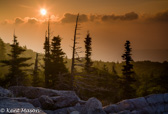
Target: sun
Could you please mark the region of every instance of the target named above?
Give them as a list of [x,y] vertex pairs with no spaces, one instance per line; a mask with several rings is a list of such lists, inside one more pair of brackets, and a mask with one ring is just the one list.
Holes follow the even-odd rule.
[[40,9],[40,13],[43,15],[46,15],[47,12],[46,9]]

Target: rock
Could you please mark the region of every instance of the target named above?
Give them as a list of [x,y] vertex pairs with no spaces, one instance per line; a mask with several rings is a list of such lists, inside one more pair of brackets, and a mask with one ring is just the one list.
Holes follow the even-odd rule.
[[82,114],[106,114],[103,109],[102,106],[102,104],[98,99],[94,98],[90,98],[86,103],[83,109]]
[[104,111],[107,113],[114,113],[118,112],[118,108],[116,104],[114,104],[104,107]]
[[19,102],[30,102],[28,101],[30,100],[25,97],[18,97],[16,98],[12,98],[10,99],[15,100]]
[[158,103],[164,103],[164,94],[155,94],[147,96],[145,98],[148,104],[152,105],[153,104],[154,105]]
[[17,98],[12,98],[10,99],[15,100],[19,102],[25,102],[30,103],[35,107],[41,107],[41,104],[37,98],[35,99],[29,99],[25,97],[15,97]]
[[55,114],[69,114],[74,111],[75,111],[77,110],[73,107],[66,107],[68,108],[63,108],[55,110],[54,113]]
[[83,100],[79,100],[78,103],[81,105],[85,105],[86,103],[87,102]]
[[26,108],[36,108],[31,104],[29,103],[19,102],[12,99],[6,98],[0,98],[0,107],[3,108],[23,108],[21,107]]
[[44,110],[45,113],[50,114],[55,114],[54,111],[48,110]]
[[61,91],[49,89],[38,87],[33,87],[17,86],[11,86],[13,87],[9,87],[9,91],[10,89],[14,94],[15,96],[19,96],[26,97],[30,99],[33,99],[38,98],[43,95],[50,96],[48,97],[59,96],[63,96],[67,97],[72,96],[76,96],[76,98],[78,98],[80,100],[79,98],[74,91]]
[[133,110],[135,107],[132,102],[129,101],[131,100],[124,100],[118,103],[117,104],[117,112],[118,112],[126,110]]
[[164,102],[167,103],[168,103],[168,93],[165,93],[164,96]]
[[110,114],[115,113],[128,114],[126,113],[131,114],[129,113],[134,114],[141,114],[148,113],[146,114],[150,113],[148,114],[155,113],[160,113],[158,114],[163,113],[168,111],[168,110],[165,109],[168,109],[168,105],[166,105],[166,102],[165,104],[167,97],[167,95],[165,94],[153,94],[155,95],[150,95],[145,97],[145,98],[143,97],[132,99],[125,100],[120,102],[116,104],[114,104],[104,107],[104,111],[109,114],[110,112]]
[[166,111],[165,110],[164,104],[159,104],[155,106],[152,107],[156,109],[156,113],[159,114],[161,114]]
[[41,105],[42,109],[48,110],[52,110],[54,105],[54,102],[53,101],[50,97],[43,95],[38,99]]
[[40,101],[39,102],[38,98],[34,99],[30,99],[29,102],[35,107],[42,107]]
[[134,110],[138,110],[144,108],[142,107],[147,107],[148,105],[148,103],[147,103],[145,98],[143,97],[139,97],[141,98],[129,99],[129,100],[134,106]]
[[81,105],[79,106],[75,106],[73,107],[76,111],[81,112],[82,112],[84,108],[85,107]]
[[80,114],[80,112],[76,111],[74,111],[69,114]]
[[118,112],[118,114],[130,114],[132,113],[128,110],[126,110]]
[[[132,103],[135,103],[133,99],[129,99],[131,100],[124,100],[116,104],[113,104],[105,107],[104,110],[106,113],[118,113],[125,110],[134,110],[135,109],[135,105]],[[135,101],[137,101],[136,99]]]
[[32,87],[18,86],[11,86],[13,87],[9,87],[9,91],[10,89],[14,94],[14,95],[18,97],[19,96],[20,97],[21,96],[26,97],[32,99],[38,98],[43,95],[52,96],[57,96],[59,95],[55,92],[54,91],[54,90],[47,89],[38,87]]
[[144,109],[139,110],[139,113],[142,114],[155,114],[156,113],[156,109],[154,109],[150,106],[146,107],[142,108]]
[[165,113],[166,112],[168,112],[168,104],[164,104]]
[[78,99],[79,101],[78,97],[74,96],[59,96],[55,97],[51,97],[51,98],[54,102],[54,108],[56,109],[61,108],[74,106],[77,102],[78,104]]
[[8,98],[2,98],[1,96],[0,101],[0,105],[1,113],[3,108],[4,113],[13,113],[18,114],[22,112],[23,113],[28,113],[28,111],[31,111],[36,112],[41,114],[45,114],[42,110],[35,108],[32,104],[23,102],[19,102],[15,100]]
[[8,90],[1,87],[0,88],[0,97],[12,97],[13,96],[12,92]]

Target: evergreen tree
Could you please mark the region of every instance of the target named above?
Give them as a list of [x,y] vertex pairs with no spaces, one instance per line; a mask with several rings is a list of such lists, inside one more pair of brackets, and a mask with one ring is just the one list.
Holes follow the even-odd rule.
[[122,81],[122,85],[121,85],[123,88],[123,94],[125,99],[130,98],[134,96],[135,92],[132,86],[132,85],[135,80],[135,78],[133,76],[134,73],[133,68],[133,64],[131,63],[133,60],[131,56],[131,52],[132,50],[130,46],[130,41],[127,40],[125,44],[125,52],[122,56],[123,60],[125,61],[125,65],[123,65],[122,74],[123,74]]
[[7,57],[5,56],[6,52],[5,45],[2,39],[0,37],[0,60],[3,60]]
[[50,87],[50,83],[51,81],[50,82],[51,77],[50,73],[51,75],[50,68],[51,61],[50,58],[50,44],[49,40],[50,40],[46,35],[45,37],[44,50],[45,50],[44,61],[45,66],[44,66],[45,80],[45,87]]
[[64,74],[68,72],[68,70],[65,65],[64,58],[65,54],[61,48],[61,39],[58,35],[57,37],[53,37],[51,45],[51,55],[52,69],[51,67],[52,73],[52,87],[59,89],[61,86],[63,80],[61,80],[62,78],[62,74]]
[[112,67],[112,73],[113,75],[117,75],[117,72],[115,68],[115,62]]
[[34,66],[33,75],[33,81],[32,85],[35,87],[37,87],[39,83],[39,74],[38,61],[38,53],[36,53],[36,57]]
[[91,50],[92,52],[91,44],[92,40],[89,33],[88,33],[86,38],[85,39],[84,43],[85,41],[85,50],[86,48],[85,55],[85,59],[86,61],[85,66],[85,70],[88,74],[90,72],[92,64],[93,64],[91,61]]
[[32,58],[30,58],[20,57],[20,55],[25,51],[21,46],[20,48],[19,44],[17,40],[17,38],[14,34],[13,38],[14,37],[13,43],[14,44],[10,45],[12,49],[11,48],[11,53],[7,55],[11,58],[9,60],[5,60],[1,61],[4,65],[5,66],[9,66],[9,72],[5,77],[5,83],[7,87],[10,86],[14,86],[25,85],[26,79],[27,74],[24,72],[23,68],[25,68],[31,66],[31,64],[24,63],[28,60]]

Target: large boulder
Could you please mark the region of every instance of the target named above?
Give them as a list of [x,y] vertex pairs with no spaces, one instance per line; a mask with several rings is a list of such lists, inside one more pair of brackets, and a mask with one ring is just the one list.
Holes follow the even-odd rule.
[[138,97],[140,98],[130,99],[129,100],[134,106],[134,110],[138,110],[144,108],[142,107],[147,107],[148,105],[148,104],[145,98],[143,97]]
[[[75,106],[73,107],[69,107],[58,109],[53,112],[55,114],[82,114],[83,109],[82,111],[83,107],[81,106]],[[87,114],[86,112],[85,114]],[[46,112],[46,111],[45,110],[45,112]],[[47,112],[47,114],[48,114],[48,113]],[[52,113],[51,112],[51,114],[52,114]]]
[[76,111],[74,111],[69,114],[80,114],[80,112]]
[[102,103],[97,99],[93,97],[94,98],[90,98],[86,103],[83,109],[82,114],[106,114],[102,107]]
[[54,113],[55,114],[69,114],[74,111],[76,111],[76,109],[72,107],[66,107],[68,108],[63,108],[55,110]]
[[32,104],[23,102],[19,102],[15,100],[8,98],[4,98],[0,97],[0,109],[1,113],[13,113],[17,114],[22,113],[26,113],[33,112],[35,113],[46,114],[40,109],[35,108]]
[[168,112],[167,108],[168,110],[167,100],[168,102],[168,95],[167,93],[165,94],[157,94],[149,95],[145,97],[143,97],[132,99],[124,100],[116,104],[114,104],[104,107],[104,111],[108,114],[117,113],[121,114],[120,113],[128,114],[127,113],[135,114],[156,113],[160,114],[161,113],[166,113]]
[[53,110],[54,103],[52,99],[50,97],[43,95],[38,99],[41,105],[42,109],[49,110]]
[[8,90],[1,87],[0,88],[0,97],[12,97],[13,96],[12,92]]
[[153,95],[149,95],[145,97],[146,100],[149,105],[153,105],[161,103],[164,103],[164,94],[151,94]]
[[34,99],[29,99],[25,97],[13,97],[15,98],[11,98],[11,100],[15,100],[19,102],[25,102],[30,103],[35,107],[42,107],[40,101],[39,103],[39,99],[38,98]]
[[113,105],[106,106],[104,107],[104,111],[109,114],[110,113],[114,113],[118,112],[118,106],[115,104],[111,104]]
[[79,98],[74,91],[63,91],[59,90],[59,91],[57,90],[49,89],[38,87],[33,87],[17,86],[11,86],[13,87],[9,87],[9,91],[10,89],[16,97],[20,96],[30,98],[28,99],[33,99],[38,98],[43,95],[50,96],[48,97],[59,96],[76,96],[79,100]]
[[34,99],[29,99],[29,102],[35,107],[42,107],[40,102],[38,98]]
[[14,97],[10,99],[15,100],[19,102],[29,102],[29,99],[25,97]]
[[74,96],[57,96],[55,97],[51,97],[51,98],[54,102],[54,107],[55,109],[60,108],[69,107],[74,106],[77,102],[78,104],[78,99],[79,101],[78,97]]
[[134,110],[135,109],[135,105],[134,105],[132,100],[124,100],[116,104],[114,104],[104,107],[104,111],[107,113],[117,113],[127,110]]
[[165,93],[164,96],[164,102],[167,103],[168,103],[168,93]]

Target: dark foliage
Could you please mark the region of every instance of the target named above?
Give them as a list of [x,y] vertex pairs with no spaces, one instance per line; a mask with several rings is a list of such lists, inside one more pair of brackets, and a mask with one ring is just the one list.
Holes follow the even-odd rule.
[[5,60],[6,58],[6,52],[5,45],[2,39],[0,37],[0,60]]
[[127,98],[133,98],[135,95],[135,91],[133,87],[132,86],[132,85],[135,81],[133,68],[133,64],[131,63],[133,60],[131,56],[131,52],[132,50],[130,46],[130,41],[126,41],[125,46],[125,52],[122,56],[123,60],[125,61],[125,65],[123,65],[122,73],[123,75],[121,79],[121,89],[122,87],[121,94],[125,95],[121,98],[129,99]]
[[64,60],[65,53],[62,51],[61,46],[61,39],[58,35],[57,37],[53,37],[51,45],[51,76],[52,80],[51,82],[52,88],[58,89],[62,89],[61,88],[64,83],[63,76],[64,75],[69,72],[68,71],[68,70],[65,65],[66,62]]
[[85,41],[85,61],[86,59],[85,66],[85,71],[88,73],[92,72],[91,71],[91,67],[93,63],[92,61],[91,63],[91,53],[92,49],[91,46],[92,40],[89,33],[88,33],[86,38],[85,39],[84,43]]
[[9,66],[9,72],[5,77],[4,82],[4,86],[8,87],[9,86],[24,85],[25,85],[27,80],[26,81],[27,75],[24,68],[31,66],[31,64],[24,63],[28,60],[32,58],[30,58],[20,57],[20,55],[26,50],[19,46],[18,40],[17,42],[17,38],[14,34],[14,38],[13,43],[14,44],[10,45],[12,49],[11,48],[11,53],[7,55],[11,58],[9,60],[5,60],[1,61],[4,65],[5,66]]
[[50,73],[51,74],[50,66],[51,62],[50,57],[50,44],[49,39],[46,35],[45,39],[44,48],[45,52],[44,59],[44,67],[45,81],[45,87],[50,87],[51,86],[49,82],[50,82],[51,77]]

